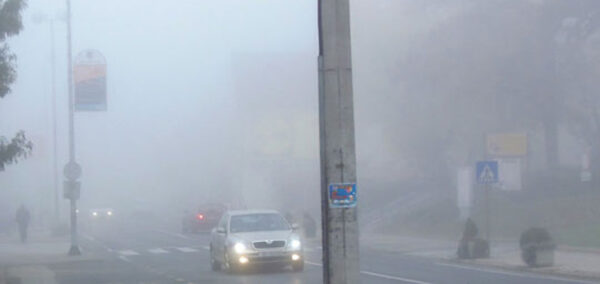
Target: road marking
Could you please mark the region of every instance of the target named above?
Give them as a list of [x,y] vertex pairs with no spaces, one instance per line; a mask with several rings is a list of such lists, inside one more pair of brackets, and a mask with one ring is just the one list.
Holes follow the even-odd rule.
[[432,283],[422,281],[394,276],[377,273],[366,271],[361,270],[360,273],[372,276],[391,280],[395,280],[409,283],[420,284],[430,284]]
[[147,250],[151,253],[157,254],[161,254],[168,253],[168,251],[161,248],[155,248],[153,249],[149,249]]
[[95,239],[95,238],[88,235],[84,233],[81,233],[80,235],[85,238],[92,242],[96,243],[103,247],[105,249],[110,252],[111,252],[115,251],[103,243]]
[[158,232],[164,234],[181,238],[189,240],[193,239],[189,237],[182,234],[176,233],[165,231],[160,230],[156,230],[156,232]]
[[311,265],[316,266],[320,266],[321,268],[322,264],[320,263],[318,263],[305,260],[305,263]]
[[491,269],[455,264],[438,262],[436,265],[456,268],[468,270],[478,271],[480,272],[491,273],[507,275],[517,277],[523,277],[539,279],[543,279],[557,281],[586,284],[597,283],[595,282],[558,277],[539,275],[534,272],[526,273],[513,272],[496,269]]
[[176,247],[178,248],[174,248],[182,252],[189,253],[193,252],[197,252],[197,250],[192,248],[186,247]]
[[120,258],[120,259],[127,262],[131,262],[131,260],[126,257],[127,256],[122,255],[118,257]]
[[138,255],[140,254],[132,250],[122,250],[117,252],[119,253],[119,254],[123,256],[131,256]]
[[[409,283],[418,284],[430,284],[432,283],[422,281],[394,276],[383,274],[377,273],[361,270],[360,273],[363,274],[367,275],[386,279],[391,280],[395,280]],[[305,260],[305,263],[310,265],[322,267],[322,264],[320,263],[308,261]]]
[[210,247],[208,246],[203,246],[202,249],[206,250],[210,250]]

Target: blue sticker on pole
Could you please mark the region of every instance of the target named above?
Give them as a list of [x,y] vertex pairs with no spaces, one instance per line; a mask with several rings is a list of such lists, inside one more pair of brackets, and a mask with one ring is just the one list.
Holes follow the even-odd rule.
[[329,193],[329,204],[330,208],[350,208],[356,206],[357,200],[357,185],[354,183],[340,183],[338,184],[330,184],[328,189]]
[[476,165],[476,175],[477,183],[482,184],[494,184],[498,182],[498,161],[479,161]]

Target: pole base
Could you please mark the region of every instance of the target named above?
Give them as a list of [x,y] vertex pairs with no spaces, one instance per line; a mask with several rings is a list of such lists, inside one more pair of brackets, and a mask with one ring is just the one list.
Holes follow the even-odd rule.
[[70,247],[68,254],[70,256],[77,256],[81,255],[81,252],[78,246],[73,245],[73,246]]

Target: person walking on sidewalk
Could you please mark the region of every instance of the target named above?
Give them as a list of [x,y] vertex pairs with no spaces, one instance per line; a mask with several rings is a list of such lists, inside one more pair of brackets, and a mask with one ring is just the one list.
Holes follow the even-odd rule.
[[19,231],[21,242],[24,243],[27,241],[27,233],[28,227],[30,220],[30,214],[23,204],[17,209],[16,216],[16,221],[19,227]]

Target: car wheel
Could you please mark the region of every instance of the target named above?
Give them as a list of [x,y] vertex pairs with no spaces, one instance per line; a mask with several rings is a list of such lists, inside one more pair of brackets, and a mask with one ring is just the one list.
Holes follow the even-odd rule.
[[298,261],[300,262],[296,262],[292,264],[292,270],[295,272],[302,272],[304,268],[304,261]]
[[221,270],[222,267],[220,262],[215,259],[214,256],[212,246],[211,244],[210,249],[210,258],[211,268],[213,271],[217,271]]

